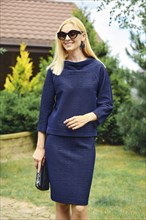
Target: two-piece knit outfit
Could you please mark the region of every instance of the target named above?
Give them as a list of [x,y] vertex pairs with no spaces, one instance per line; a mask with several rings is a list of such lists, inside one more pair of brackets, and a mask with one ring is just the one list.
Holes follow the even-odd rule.
[[[54,75],[51,69],[48,70],[43,89],[41,101],[40,113],[38,125],[38,131],[45,132],[46,134],[45,153],[50,181],[51,195],[51,199],[57,202],[68,204],[72,204],[87,205],[91,186],[95,159],[95,138],[97,135],[97,126],[103,122],[112,111],[112,92],[109,77],[103,64],[93,58],[90,57],[85,60],[78,62],[64,61],[64,68],[60,76]],[[97,120],[89,122],[79,129],[73,130],[67,127],[63,122],[67,119],[74,116],[83,115],[90,112],[94,112],[97,116]]]

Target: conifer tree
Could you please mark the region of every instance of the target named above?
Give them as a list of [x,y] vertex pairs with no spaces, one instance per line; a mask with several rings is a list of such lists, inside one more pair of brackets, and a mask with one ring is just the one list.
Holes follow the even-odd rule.
[[136,33],[135,35],[135,33],[131,31],[130,34],[131,43],[130,45],[132,49],[132,54],[130,53],[128,49],[126,49],[126,52],[129,57],[135,62],[139,65],[142,70],[146,70],[146,51],[145,42],[140,39],[140,33]]
[[46,77],[48,67],[52,61],[53,60],[53,56],[55,48],[55,44],[53,44],[51,50],[49,52],[49,57],[48,55],[47,59],[45,59],[42,57],[40,57],[39,68],[40,70],[38,74],[32,78],[31,83],[30,81],[30,85],[32,92],[36,92],[34,93],[40,95],[42,91],[42,86],[43,88],[44,81]]
[[15,66],[10,68],[12,69],[12,74],[8,74],[6,81],[4,86],[6,91],[13,92],[15,92],[19,94],[23,94],[28,92],[31,90],[30,81],[32,74],[33,63],[29,57],[29,54],[27,50],[26,52],[26,44],[24,43],[23,42],[20,46],[20,56],[17,57],[17,61]]
[[[146,155],[146,61],[145,57],[146,55],[146,51],[144,46],[144,42],[140,39],[140,35],[132,33],[131,34],[131,44],[133,51],[131,54],[127,49],[127,54],[138,64],[141,69],[136,72],[132,71],[134,72],[129,76],[131,85],[132,88],[136,90],[131,100],[124,105],[119,109],[119,113],[117,116],[118,122],[120,126],[120,130],[122,135],[124,138],[124,142],[127,149],[130,149],[136,152],[141,154]],[[122,122],[126,121],[126,123]]]

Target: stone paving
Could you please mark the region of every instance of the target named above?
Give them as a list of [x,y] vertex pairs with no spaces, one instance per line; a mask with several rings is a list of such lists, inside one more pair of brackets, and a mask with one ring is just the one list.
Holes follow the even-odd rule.
[[18,200],[4,197],[0,197],[1,208],[0,219],[1,220],[53,220],[55,219],[55,215],[50,213],[50,211],[48,207],[44,206],[39,207],[27,202],[19,201]]

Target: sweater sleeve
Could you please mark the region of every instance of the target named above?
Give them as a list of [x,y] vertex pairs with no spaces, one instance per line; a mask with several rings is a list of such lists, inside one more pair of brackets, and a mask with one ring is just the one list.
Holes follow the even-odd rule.
[[54,106],[55,100],[55,91],[53,83],[52,73],[50,69],[49,69],[47,73],[47,75],[44,84],[42,92],[40,108],[39,120],[38,123],[37,130],[45,133],[47,128],[48,118],[52,111]]
[[98,125],[104,122],[105,120],[111,112],[113,108],[112,101],[112,91],[110,81],[108,74],[106,70],[103,66],[101,66],[99,76],[99,81],[97,93],[96,102],[96,109],[93,111],[95,115],[96,113],[97,119],[97,125]]

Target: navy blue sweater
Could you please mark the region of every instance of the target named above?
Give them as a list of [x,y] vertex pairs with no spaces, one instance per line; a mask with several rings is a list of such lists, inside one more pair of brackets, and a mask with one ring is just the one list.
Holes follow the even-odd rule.
[[[64,61],[64,68],[60,76],[58,76],[52,73],[51,69],[48,70],[43,89],[42,94],[39,119],[38,126],[38,131],[44,132],[50,134],[66,136],[97,136],[97,126],[105,121],[105,120],[112,110],[112,94],[110,82],[109,77],[103,65],[98,61],[92,58],[89,58],[85,60],[78,62]],[[73,116],[82,115],[90,112],[94,112],[97,116],[98,120],[89,122],[85,125],[79,129],[73,130],[69,128],[63,123],[65,119],[67,119]]]

